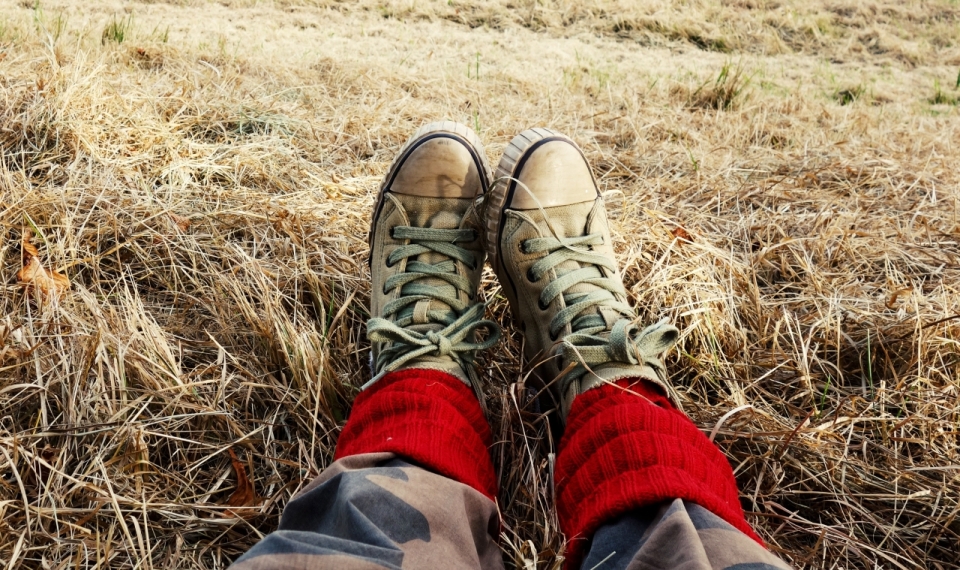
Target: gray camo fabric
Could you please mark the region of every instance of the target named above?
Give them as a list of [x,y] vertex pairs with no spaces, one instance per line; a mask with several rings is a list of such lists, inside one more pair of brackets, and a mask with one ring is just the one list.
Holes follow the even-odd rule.
[[[232,570],[325,569],[363,570],[372,569],[500,569],[504,567],[496,538],[500,528],[496,504],[472,488],[414,465],[391,453],[372,453],[343,458],[331,465],[294,498],[283,512],[278,530],[268,535],[232,565]],[[592,540],[581,569],[773,570],[790,567],[723,520],[703,508],[677,499],[671,502],[623,516],[600,528]]]

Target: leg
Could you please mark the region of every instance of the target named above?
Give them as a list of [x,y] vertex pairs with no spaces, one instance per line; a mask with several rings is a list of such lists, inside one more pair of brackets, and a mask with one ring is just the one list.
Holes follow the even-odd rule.
[[[307,486],[285,509],[278,528],[235,563],[236,570],[262,570],[278,568],[433,568],[441,561],[455,568],[502,568],[501,552],[494,539],[499,531],[499,513],[490,495],[496,492],[494,473],[487,454],[490,433],[473,393],[457,379],[436,370],[407,370],[389,375],[359,396],[338,445],[338,460]],[[430,397],[423,395],[423,386],[430,386]],[[391,451],[366,452],[377,448]]]
[[598,564],[611,556],[619,563],[599,567],[727,567],[729,560],[779,562],[765,550],[744,519],[732,470],[723,455],[679,409],[679,397],[669,382],[659,355],[673,345],[680,333],[664,321],[642,329],[635,326],[636,314],[628,301],[614,253],[604,205],[584,156],[572,139],[547,129],[531,129],[512,139],[498,168],[498,182],[487,200],[486,223],[493,264],[513,312],[525,332],[525,358],[544,387],[545,408],[554,408],[565,428],[558,455],[555,476],[559,522],[568,539],[567,568],[578,568],[589,550],[591,563]]
[[743,566],[758,570],[787,568],[785,564],[765,549],[743,517],[734,476],[724,456],[655,386],[640,381],[601,387],[581,395],[574,404],[558,460],[558,512],[570,540],[570,561],[585,558],[581,568],[671,568],[710,569]]
[[593,568],[638,570],[648,568],[721,569],[779,570],[787,567],[783,562],[767,551],[751,538],[699,505],[678,498],[660,506],[637,510],[600,527],[594,535],[581,568],[588,569]]
[[[500,335],[496,323],[483,320],[484,305],[476,302],[484,256],[475,199],[488,188],[488,173],[477,137],[464,125],[436,123],[420,129],[399,152],[380,189],[370,230],[371,316],[366,329],[372,344],[372,377],[355,400],[350,417],[337,443],[336,461],[286,507],[278,531],[270,534],[234,564],[241,570],[284,568],[503,568],[496,538],[499,532],[496,479],[489,453],[491,434],[477,398],[473,354],[494,344]],[[487,328],[487,339],[478,342],[475,332]]]

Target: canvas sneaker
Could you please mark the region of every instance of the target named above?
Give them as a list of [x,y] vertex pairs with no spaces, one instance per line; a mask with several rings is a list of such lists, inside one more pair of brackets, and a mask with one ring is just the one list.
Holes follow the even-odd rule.
[[[461,124],[447,121],[426,125],[415,132],[402,148],[383,181],[374,208],[369,238],[371,279],[371,317],[366,327],[372,346],[371,358],[372,378],[363,388],[370,386],[389,372],[410,368],[433,369],[451,374],[476,390],[475,374],[472,363],[476,351],[490,347],[499,339],[500,331],[496,323],[483,319],[485,305],[476,300],[485,253],[482,243],[482,224],[474,202],[489,189],[489,175],[480,140],[472,130]],[[485,338],[478,341],[477,332],[486,328]]]
[[546,393],[564,421],[575,396],[602,384],[626,378],[642,378],[660,385],[675,404],[680,405],[658,356],[676,342],[678,330],[664,321],[640,330],[634,309],[629,305],[611,243],[605,207],[588,164],[580,148],[569,138],[546,128],[534,128],[517,135],[507,147],[497,169],[494,187],[486,198],[484,209],[487,249],[515,319],[525,334],[524,359],[534,367],[536,377],[549,389]]

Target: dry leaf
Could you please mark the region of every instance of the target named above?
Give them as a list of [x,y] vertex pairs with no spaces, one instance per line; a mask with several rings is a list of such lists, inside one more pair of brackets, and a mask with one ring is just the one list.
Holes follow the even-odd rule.
[[68,289],[70,285],[69,279],[65,276],[55,271],[50,271],[43,267],[38,257],[34,256],[30,256],[26,265],[17,273],[18,281],[23,284],[27,285],[29,291],[39,292],[41,295],[49,297],[57,297]]
[[255,510],[248,508],[257,506],[261,500],[256,494],[252,483],[247,476],[245,468],[243,464],[232,449],[228,449],[232,465],[237,477],[237,484],[235,489],[231,496],[227,500],[226,504],[232,507],[241,507],[235,510],[233,509],[226,509],[225,514],[230,517],[248,518],[258,514]]
[[886,302],[885,305],[887,309],[894,310],[896,307],[896,303],[899,296],[912,291],[912,288],[905,288],[893,292]]
[[180,230],[184,232],[188,230],[192,222],[190,219],[179,216],[171,213],[169,215],[171,219],[177,226]]
[[694,239],[683,227],[679,226],[671,230],[671,234],[678,239],[689,243],[693,243]]
[[24,263],[28,262],[31,257],[39,257],[39,252],[35,246],[31,242],[29,234],[24,234],[21,243],[22,259]]

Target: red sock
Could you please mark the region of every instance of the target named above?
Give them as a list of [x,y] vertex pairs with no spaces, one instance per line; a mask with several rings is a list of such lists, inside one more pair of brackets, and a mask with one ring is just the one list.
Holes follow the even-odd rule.
[[658,387],[641,379],[620,381],[585,392],[574,401],[560,446],[556,466],[556,486],[559,522],[569,541],[566,568],[578,568],[589,540],[599,527],[626,513],[677,498],[696,503],[717,515],[758,542],[762,543],[745,520],[732,470],[726,458],[685,415],[673,406]]
[[472,390],[455,377],[440,371],[424,369],[411,369],[390,373],[356,397],[349,419],[338,440],[335,459],[358,454],[378,452],[393,452],[427,469],[472,487],[492,500],[496,500],[497,482],[489,451],[492,441],[489,425]]

